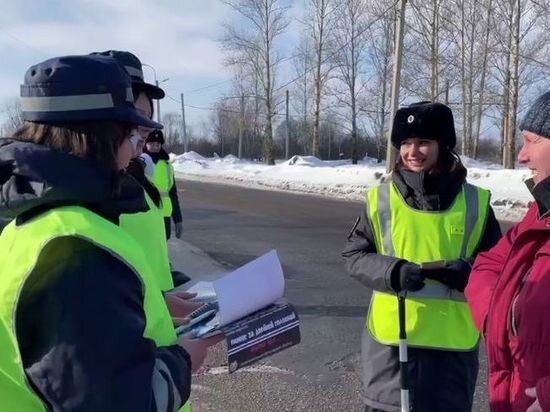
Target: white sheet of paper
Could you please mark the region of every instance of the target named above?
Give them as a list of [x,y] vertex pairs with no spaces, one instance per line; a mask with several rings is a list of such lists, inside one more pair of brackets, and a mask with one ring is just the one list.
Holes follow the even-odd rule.
[[186,290],[186,292],[193,293],[197,293],[196,297],[191,299],[192,301],[196,301],[198,302],[214,300],[216,299],[216,293],[213,284],[213,282],[209,281],[199,281],[190,288]]
[[213,282],[214,287],[219,303],[220,326],[223,326],[263,308],[275,302],[283,296],[285,283],[283,272],[276,250],[271,251]]

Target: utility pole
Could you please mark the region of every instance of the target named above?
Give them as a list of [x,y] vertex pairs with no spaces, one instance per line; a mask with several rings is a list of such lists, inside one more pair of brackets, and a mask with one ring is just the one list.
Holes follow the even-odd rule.
[[395,39],[394,60],[393,75],[391,95],[390,118],[390,124],[389,133],[387,141],[386,170],[387,173],[391,171],[395,162],[396,154],[391,142],[391,137],[394,119],[399,103],[400,83],[402,59],[402,50],[404,34],[405,22],[406,0],[400,0],[400,11],[398,15],[397,27]]
[[184,147],[184,151],[188,153],[188,142],[186,130],[185,106],[184,103],[184,95],[185,94],[181,93],[181,100],[182,120],[182,132]]
[[242,151],[243,135],[245,111],[244,98],[244,93],[241,93],[240,102],[240,115],[239,128],[238,149],[238,158],[241,159],[242,157]]
[[[161,123],[160,103],[160,100],[158,99],[156,100],[157,112],[157,122],[160,123]],[[156,78],[155,80],[155,83],[158,88],[159,86],[159,82]]]
[[285,150],[285,159],[289,160],[289,154],[290,134],[289,113],[289,90],[286,90],[286,129]]

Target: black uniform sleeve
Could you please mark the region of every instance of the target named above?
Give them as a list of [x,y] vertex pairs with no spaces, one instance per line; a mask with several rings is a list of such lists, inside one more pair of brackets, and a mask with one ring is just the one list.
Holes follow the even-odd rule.
[[366,208],[364,208],[354,225],[348,236],[346,245],[342,255],[345,260],[345,266],[350,275],[359,281],[364,285],[371,289],[383,292],[394,292],[391,286],[391,276],[392,272],[398,263],[404,261],[401,259],[382,255],[377,252],[371,225],[366,214]]
[[142,284],[136,274],[127,266],[107,252],[83,240],[65,238],[55,240],[45,247],[35,268],[24,285],[17,310],[16,324],[23,364],[28,380],[37,394],[52,411],[76,412],[99,411],[128,411],[159,412],[176,411],[190,396],[190,362],[188,354],[178,345],[158,348],[152,340],[144,338],[145,321]]
[[174,223],[178,223],[182,221],[182,216],[177,190],[177,184],[175,178],[174,179],[174,183],[169,192],[169,194],[172,204],[173,209],[172,214],[172,218],[174,222]]

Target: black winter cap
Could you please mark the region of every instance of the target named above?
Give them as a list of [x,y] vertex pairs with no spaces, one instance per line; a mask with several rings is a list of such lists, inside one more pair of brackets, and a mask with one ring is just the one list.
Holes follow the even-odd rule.
[[454,119],[451,109],[444,104],[426,101],[422,101],[399,109],[396,114],[394,119],[391,137],[391,142],[394,147],[398,149],[403,141],[409,138],[423,138],[437,141],[441,146],[451,150],[456,146],[456,134],[454,126]]
[[159,142],[162,146],[165,142],[165,141],[163,133],[161,130],[155,130],[151,132],[150,132],[148,136],[147,135],[146,143]]
[[550,92],[547,92],[538,97],[534,104],[531,106],[519,125],[520,130],[526,130],[546,138],[550,138]]

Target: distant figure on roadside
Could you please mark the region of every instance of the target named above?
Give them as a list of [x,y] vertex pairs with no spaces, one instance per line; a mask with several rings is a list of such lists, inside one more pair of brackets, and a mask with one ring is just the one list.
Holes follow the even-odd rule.
[[518,155],[518,161],[532,171],[533,177],[525,182],[535,200],[521,222],[509,229],[505,235],[495,247],[477,257],[466,292],[475,323],[484,336],[487,350],[489,373],[488,381],[491,412],[533,412],[550,411],[550,322],[548,317],[550,312],[550,91],[537,99],[520,123],[523,140],[523,145]]
[[[454,151],[456,140],[453,115],[448,107],[439,103],[421,102],[399,109],[394,119],[391,143],[399,152],[390,181],[367,190],[366,203],[350,232],[343,254],[348,272],[365,286],[370,303],[362,340],[363,398],[366,412],[400,412],[400,392],[398,294],[406,297],[406,328],[408,336],[408,369],[412,409],[419,412],[471,412],[478,371],[478,348],[479,334],[473,324],[463,292],[468,280],[473,259],[478,253],[494,246],[502,234],[489,202],[489,192],[466,182],[467,171]],[[432,263],[432,269],[423,268],[425,263]]]
[[179,240],[183,234],[183,229],[182,216],[178,196],[174,170],[172,165],[169,160],[169,156],[163,147],[165,141],[164,136],[161,130],[154,130],[148,136],[146,140],[146,148],[145,152],[150,156],[155,166],[152,181],[160,193],[162,205],[161,208],[165,222],[166,238],[169,239],[171,235],[171,218],[174,222],[175,230],[175,235]]

